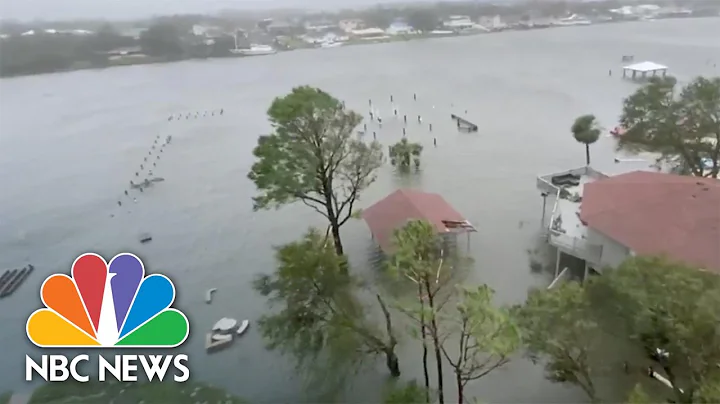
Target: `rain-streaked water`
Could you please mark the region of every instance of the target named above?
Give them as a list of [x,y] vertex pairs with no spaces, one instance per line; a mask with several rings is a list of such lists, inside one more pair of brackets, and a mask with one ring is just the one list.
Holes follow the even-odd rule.
[[[615,125],[623,98],[637,87],[619,78],[622,54],[669,65],[671,73],[684,80],[700,74],[717,75],[720,61],[719,19],[694,19],[557,29],[284,53],[265,57],[184,62],[4,79],[0,84],[0,268],[20,267],[31,262],[37,270],[13,297],[0,300],[0,341],[5,351],[0,362],[0,390],[24,390],[24,355],[34,351],[24,334],[26,317],[39,306],[38,289],[45,275],[68,269],[79,252],[96,251],[108,257],[127,250],[137,253],[151,270],[169,274],[178,289],[177,305],[190,317],[193,335],[180,351],[189,353],[194,378],[222,386],[255,402],[296,402],[300,387],[287,360],[265,350],[256,329],[252,329],[230,349],[208,357],[204,352],[204,332],[221,316],[256,319],[265,311],[265,303],[249,286],[254,274],[272,269],[272,246],[292,240],[321,218],[301,204],[276,211],[252,213],[251,203],[254,187],[246,178],[257,136],[270,130],[264,114],[273,97],[285,94],[295,85],[310,84],[327,90],[359,112],[367,113],[370,98],[383,115],[384,127],[368,126],[386,146],[401,138],[401,120],[393,120],[389,97],[392,93],[401,115],[408,114],[408,138],[424,143],[422,173],[411,178],[397,179],[389,166],[382,169],[376,183],[362,195],[365,207],[402,185],[440,193],[478,228],[470,248],[476,264],[467,281],[489,283],[504,303],[523,301],[529,287],[548,284],[548,275],[530,272],[526,250],[535,246],[543,202],[535,188],[535,175],[584,164],[584,148],[573,140],[568,127],[579,114],[594,113],[608,129]],[[485,402],[576,402],[584,399],[582,392],[545,381],[542,369],[520,359],[470,387],[470,393]],[[123,194],[157,135],[173,137],[153,173],[167,180],[136,196],[137,204]],[[364,257],[372,242],[364,222],[352,222],[343,229],[343,240],[359,275],[368,275]],[[614,141],[605,136],[592,147],[593,165],[602,171],[616,172],[634,167],[613,163]],[[383,367],[360,377],[350,399],[359,403],[376,399],[378,383],[386,377]],[[400,351],[404,378],[421,377],[418,344],[405,340]],[[479,127],[479,133],[458,133],[448,115],[465,112]],[[221,109],[223,116],[166,122],[169,114]],[[204,304],[204,291],[217,286],[214,304]],[[141,245],[136,238],[145,231],[153,234],[153,242]]]

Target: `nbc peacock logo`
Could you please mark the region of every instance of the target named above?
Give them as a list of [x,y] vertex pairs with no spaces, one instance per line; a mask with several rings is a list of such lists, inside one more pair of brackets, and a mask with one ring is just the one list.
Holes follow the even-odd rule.
[[70,277],[64,274],[53,274],[44,281],[41,288],[41,300],[46,308],[37,310],[29,317],[26,328],[28,337],[37,347],[48,348],[70,347],[75,348],[95,348],[106,347],[129,348],[168,348],[180,346],[189,335],[189,324],[187,318],[182,312],[170,307],[175,300],[175,287],[169,278],[160,274],[145,275],[144,265],[138,257],[129,253],[120,254],[111,259],[109,265],[99,254],[87,253],[78,257],[73,264]]
[[[78,257],[73,263],[70,276],[63,274],[53,274],[42,283],[40,294],[44,307],[33,312],[27,320],[26,330],[29,341],[41,348],[171,348],[183,345],[189,334],[189,323],[187,317],[180,311],[171,307],[175,299],[175,288],[170,278],[160,274],[145,275],[144,263],[132,253],[117,254],[108,264],[102,256],[92,253],[87,253]],[[135,366],[131,362],[139,360],[146,373],[165,373],[171,362],[185,374],[188,369],[180,362],[187,361],[187,355],[169,355],[115,355],[115,366],[100,355],[100,381],[104,380],[104,374],[109,371],[119,379],[129,380],[123,368]],[[26,379],[31,380],[33,370],[49,381],[64,381],[70,376],[77,380],[88,379],[78,373],[78,362],[89,361],[89,355],[79,355],[70,361],[63,355],[43,355],[41,365],[26,355]],[[124,377],[118,377],[120,369]]]

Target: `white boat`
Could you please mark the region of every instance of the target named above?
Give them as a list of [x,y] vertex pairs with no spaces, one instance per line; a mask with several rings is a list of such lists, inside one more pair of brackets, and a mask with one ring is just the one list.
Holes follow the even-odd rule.
[[330,41],[328,42],[322,42],[320,45],[321,48],[331,48],[338,47],[343,45],[343,42],[340,42]]
[[250,324],[249,320],[243,320],[240,326],[236,332],[237,335],[239,336],[243,334],[248,328]]
[[277,51],[270,46],[266,45],[258,45],[254,44],[249,48],[244,49],[240,48],[232,49],[230,51],[235,54],[246,56],[254,56],[275,54]]

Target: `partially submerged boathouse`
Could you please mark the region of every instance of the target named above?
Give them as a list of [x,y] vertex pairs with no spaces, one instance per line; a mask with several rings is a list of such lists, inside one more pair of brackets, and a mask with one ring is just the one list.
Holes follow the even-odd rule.
[[394,192],[363,211],[362,217],[368,225],[372,235],[383,252],[387,253],[393,250],[393,232],[412,220],[426,220],[431,223],[437,228],[438,234],[442,235],[448,242],[455,243],[458,234],[466,233],[469,247],[469,236],[471,232],[477,232],[474,226],[458,212],[439,194],[409,189],[401,189]]
[[549,243],[557,249],[556,279],[561,276],[560,259],[563,253],[585,261],[585,278],[591,270],[601,274],[604,268],[617,266],[632,255],[664,255],[671,259],[720,273],[720,180],[645,171],[635,171],[610,177],[587,167],[575,169],[537,177],[537,186],[546,203],[549,197],[553,205],[548,218],[543,217],[543,233]]

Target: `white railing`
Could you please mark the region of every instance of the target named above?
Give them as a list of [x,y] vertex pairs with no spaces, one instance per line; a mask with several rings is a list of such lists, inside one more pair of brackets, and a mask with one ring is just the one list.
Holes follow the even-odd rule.
[[544,228],[548,235],[552,244],[563,249],[567,252],[592,263],[599,264],[601,260],[602,252],[602,246],[589,243],[585,240],[569,236],[563,233],[558,232],[552,229],[552,225],[555,219],[560,213],[558,208],[560,196],[561,188],[551,183],[553,177],[555,177],[569,174],[581,176],[585,176],[596,179],[608,178],[608,176],[597,171],[588,166],[583,167],[552,174],[537,177],[537,188],[551,196],[555,196],[555,199],[548,223]]
[[579,238],[569,236],[565,234],[550,230],[550,243],[561,249],[568,253],[594,264],[599,264],[602,256],[602,246],[593,244]]

